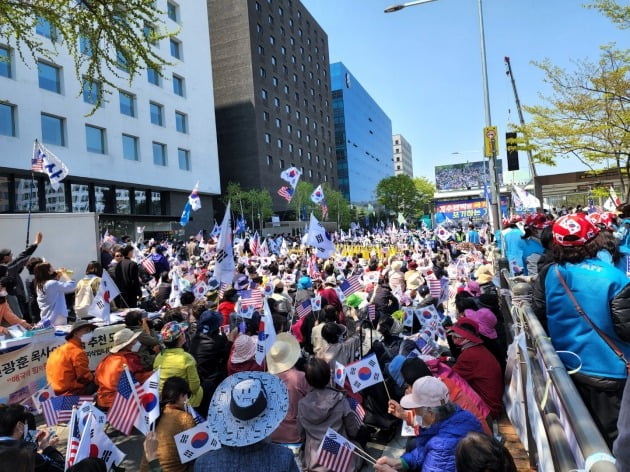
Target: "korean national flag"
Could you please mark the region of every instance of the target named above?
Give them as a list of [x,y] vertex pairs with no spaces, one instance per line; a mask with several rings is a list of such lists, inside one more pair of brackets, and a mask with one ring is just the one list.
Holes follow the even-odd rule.
[[346,371],[344,366],[340,363],[336,361],[335,363],[334,380],[337,385],[343,389],[344,385],[346,377]]
[[126,456],[112,441],[103,430],[96,430],[91,440],[90,449],[90,457],[97,457],[103,459],[106,463],[106,470],[112,470],[112,465],[120,466]]
[[346,366],[346,373],[352,389],[354,393],[384,380],[382,373],[375,354],[372,354],[352,364]]
[[50,385],[46,385],[45,387],[37,391],[32,397],[33,404],[37,411],[41,413],[43,412],[42,407],[42,403],[56,396],[53,390]]
[[86,424],[91,414],[91,420],[92,436],[96,430],[104,430],[106,421],[106,414],[96,407],[93,402],[85,401],[81,405],[78,411],[77,421],[79,421],[79,427],[82,429]]
[[139,397],[141,406],[139,415],[134,426],[146,435],[151,428],[151,424],[155,422],[159,416],[159,390],[160,370],[158,369],[144,382]]
[[404,315],[403,320],[403,326],[406,327],[413,327],[414,309],[411,307],[404,307],[403,310]]
[[213,434],[207,421],[197,425],[174,436],[175,443],[177,448],[181,463],[186,463],[195,459],[206,452],[213,450],[219,449],[221,446],[218,440]]

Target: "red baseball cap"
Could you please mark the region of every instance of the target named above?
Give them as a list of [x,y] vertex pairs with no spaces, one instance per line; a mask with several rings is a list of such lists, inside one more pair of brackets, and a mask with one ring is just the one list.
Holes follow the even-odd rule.
[[582,246],[596,237],[600,230],[592,221],[582,214],[571,214],[562,216],[556,220],[552,228],[553,238],[556,244],[565,247],[571,247]]

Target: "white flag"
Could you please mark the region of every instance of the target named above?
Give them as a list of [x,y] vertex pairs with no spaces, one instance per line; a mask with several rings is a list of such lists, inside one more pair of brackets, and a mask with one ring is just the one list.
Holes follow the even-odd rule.
[[329,258],[335,251],[335,247],[329,234],[311,212],[309,227],[309,230],[306,243],[316,248],[316,256],[323,259]]
[[270,309],[266,297],[263,301],[263,314],[261,318],[259,329],[256,353],[255,356],[256,362],[261,366],[266,354],[276,341],[276,334]]
[[228,202],[223,220],[221,225],[220,234],[217,246],[217,250],[214,277],[220,282],[231,284],[234,276],[234,262],[231,225],[230,208],[230,202]]
[[[86,458],[90,457],[91,444],[92,436],[92,415],[88,414],[84,425],[81,429],[81,438],[79,443],[78,448],[74,456],[72,464],[75,464]],[[75,410],[76,416],[74,421],[80,421],[80,415],[78,411],[79,410]]]
[[534,209],[540,207],[540,200],[534,196],[524,189],[516,185],[513,185],[513,189],[518,197],[518,198],[522,204],[523,208]]
[[175,443],[177,448],[181,463],[186,463],[197,458],[201,455],[211,450],[219,449],[221,446],[218,440],[214,435],[207,421],[203,422],[174,436]]
[[120,293],[119,289],[106,271],[103,271],[101,281],[96,295],[88,309],[88,314],[92,315],[103,320],[104,322],[109,323],[110,321],[110,301],[116,298]]
[[123,462],[125,455],[111,440],[103,430],[96,430],[91,442],[90,452],[90,456],[101,458],[106,462],[106,470],[111,470],[112,466],[115,465],[119,466]]
[[295,189],[299,180],[302,172],[295,167],[291,167],[281,172],[280,177],[291,185],[291,187]]
[[179,279],[180,279],[177,269],[172,271],[171,278],[172,283],[171,286],[171,290],[168,303],[171,308],[175,308],[181,306],[180,297],[181,292],[180,289],[180,283]]
[[371,354],[358,361],[346,366],[346,373],[352,389],[355,393],[365,388],[380,382],[384,380],[382,373],[375,354]]
[[51,187],[55,190],[58,190],[59,184],[69,173],[68,169],[64,163],[48,149],[44,147],[41,143],[35,141],[34,146],[32,164],[32,169],[46,173],[49,177]]
[[91,417],[92,431],[100,430],[104,430],[105,425],[106,421],[106,414],[96,407],[93,402],[85,401],[78,410],[78,419],[81,425],[85,425],[87,422],[89,417]]
[[324,194],[321,185],[321,183],[313,192],[310,197],[312,201],[316,204],[320,204],[324,199]]
[[202,207],[200,197],[198,193],[198,183],[197,183],[191,192],[191,193],[188,198],[188,202],[189,202],[192,210],[195,211],[199,210]]
[[346,377],[346,373],[345,366],[340,363],[337,361],[335,361],[335,365],[334,380],[337,385],[343,389]]
[[144,383],[142,387],[142,392],[139,396],[140,404],[140,413],[134,426],[144,434],[146,435],[150,430],[151,424],[155,422],[160,415],[159,400],[159,393],[160,371],[158,368]]

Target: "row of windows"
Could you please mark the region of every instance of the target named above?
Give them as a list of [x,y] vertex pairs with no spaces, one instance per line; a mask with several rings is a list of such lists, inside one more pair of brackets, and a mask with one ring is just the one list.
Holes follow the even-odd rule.
[[[42,142],[62,146],[67,146],[67,134],[65,118],[41,112],[41,122]],[[86,150],[91,153],[107,154],[107,130],[93,125],[85,124]],[[17,106],[0,103],[0,135],[17,136]],[[132,161],[140,161],[140,141],[138,137],[122,133],[123,158]],[[166,143],[152,142],[152,149],[153,161],[155,165],[168,166],[168,156]],[[178,165],[181,170],[191,171],[190,151],[185,149],[177,148]]]
[[27,211],[64,212],[82,213],[89,212],[124,214],[157,215],[167,215],[169,193],[147,189],[127,188],[120,186],[80,183],[70,177],[61,182],[57,190],[51,189],[48,177],[36,177],[33,185],[30,177],[24,177],[0,175],[0,212],[23,212]]
[[[276,145],[279,149],[283,149],[285,144],[284,140],[281,138],[276,138]],[[264,140],[266,144],[271,144],[272,140],[270,133],[264,133]],[[294,151],[294,144],[289,142],[287,145],[288,152],[293,153]],[[297,153],[300,158],[302,158],[304,154],[303,148],[297,148]],[[311,161],[312,157],[312,153],[309,151],[306,152],[308,161]],[[320,160],[319,155],[316,155],[315,163],[319,164]],[[325,168],[326,165],[326,159],[322,159],[322,163]],[[331,169],[333,165],[332,161],[329,161],[329,166]],[[332,149],[333,148],[329,147],[329,152],[332,153]]]

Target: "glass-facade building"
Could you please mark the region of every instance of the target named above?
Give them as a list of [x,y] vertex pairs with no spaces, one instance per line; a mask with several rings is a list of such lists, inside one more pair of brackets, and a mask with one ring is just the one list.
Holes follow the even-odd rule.
[[392,124],[389,118],[342,62],[331,64],[331,82],[339,190],[353,203],[364,203],[374,201],[376,187],[379,181],[393,175]]

